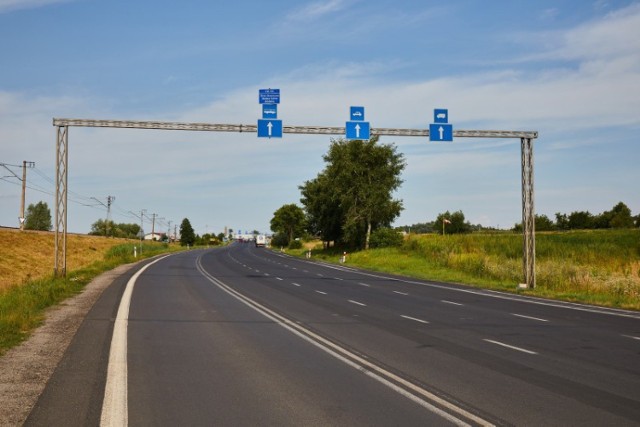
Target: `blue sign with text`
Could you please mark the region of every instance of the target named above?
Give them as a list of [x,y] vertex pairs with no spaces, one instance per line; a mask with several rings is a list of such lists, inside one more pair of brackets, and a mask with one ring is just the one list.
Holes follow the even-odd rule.
[[280,89],[259,89],[259,104],[280,104]]
[[262,118],[265,119],[276,119],[277,117],[277,104],[262,104]]

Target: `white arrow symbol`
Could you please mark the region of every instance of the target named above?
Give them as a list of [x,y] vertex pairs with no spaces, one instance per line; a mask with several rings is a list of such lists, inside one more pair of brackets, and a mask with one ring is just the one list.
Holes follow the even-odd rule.
[[442,140],[444,135],[443,136],[444,132],[444,129],[441,125],[438,130],[439,132],[440,140]]
[[360,136],[360,129],[361,129],[359,125],[360,124],[356,124],[355,128],[356,132],[356,138],[359,138]]
[[267,125],[268,129],[268,135],[269,137],[272,136],[272,130],[273,124],[270,122],[269,121]]

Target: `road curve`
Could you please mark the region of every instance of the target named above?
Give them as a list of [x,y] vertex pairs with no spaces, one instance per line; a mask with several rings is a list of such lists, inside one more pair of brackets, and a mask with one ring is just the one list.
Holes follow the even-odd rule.
[[[545,301],[439,283],[425,282],[296,259],[247,244],[236,244],[225,248],[176,254],[149,266],[135,279],[126,321],[127,422],[133,425],[221,425],[234,424],[323,425],[640,425],[640,317],[638,313]],[[25,425],[99,425],[102,414],[114,328],[122,297],[134,272],[117,279],[93,307]]]

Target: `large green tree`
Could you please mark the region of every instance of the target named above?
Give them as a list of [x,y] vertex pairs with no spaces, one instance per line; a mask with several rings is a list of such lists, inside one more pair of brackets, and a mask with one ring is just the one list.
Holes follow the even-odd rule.
[[30,230],[50,231],[52,227],[51,213],[47,203],[41,201],[36,204],[30,204],[27,209],[25,216],[24,228]]
[[[376,228],[390,225],[402,210],[402,201],[392,199],[393,192],[399,188],[402,182],[400,175],[405,166],[404,155],[397,153],[395,145],[378,144],[378,137],[367,140],[333,140],[328,152],[323,158],[326,163],[325,169],[313,181],[308,181],[300,188],[303,196],[301,200],[305,207],[311,223],[322,231],[333,235],[337,234],[337,224],[340,224],[340,240],[348,245],[368,249],[371,233]],[[329,240],[323,234],[323,240]]]
[[181,246],[193,246],[196,240],[196,236],[194,230],[191,225],[189,220],[186,218],[184,218],[180,226],[180,240]]
[[289,245],[295,237],[300,237],[304,230],[305,226],[305,217],[304,212],[300,207],[295,204],[285,204],[275,211],[273,217],[270,222],[271,230],[286,237],[287,245]]
[[451,213],[448,211],[439,214],[434,224],[434,228],[441,234],[444,230],[444,234],[457,234],[470,232],[471,228],[470,224],[465,221],[465,217],[462,211],[458,209],[458,211]]

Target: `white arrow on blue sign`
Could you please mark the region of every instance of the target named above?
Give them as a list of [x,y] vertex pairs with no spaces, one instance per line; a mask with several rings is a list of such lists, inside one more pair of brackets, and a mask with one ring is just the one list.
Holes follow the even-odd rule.
[[449,142],[453,141],[453,130],[451,124],[441,124],[435,123],[437,124],[430,124],[429,129],[430,136],[430,141],[436,141]]
[[348,121],[345,128],[346,130],[346,139],[355,139],[366,140],[370,139],[370,123],[362,121]]
[[258,120],[257,131],[258,137],[277,138],[281,138],[283,133],[282,120],[268,120],[264,119],[262,120]]

